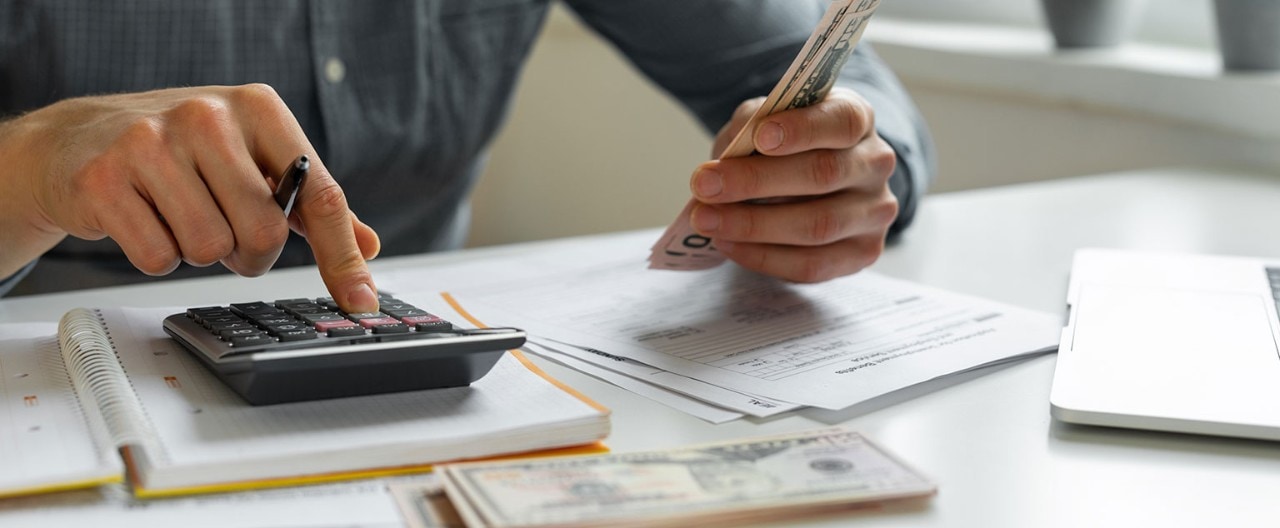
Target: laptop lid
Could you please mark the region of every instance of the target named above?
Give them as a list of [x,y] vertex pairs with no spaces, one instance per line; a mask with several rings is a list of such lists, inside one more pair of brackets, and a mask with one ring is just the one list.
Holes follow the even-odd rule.
[[1280,440],[1280,325],[1265,262],[1260,259],[1082,248],[1075,254],[1068,294],[1068,320],[1062,335],[1050,400],[1052,415],[1063,422],[1167,431]]

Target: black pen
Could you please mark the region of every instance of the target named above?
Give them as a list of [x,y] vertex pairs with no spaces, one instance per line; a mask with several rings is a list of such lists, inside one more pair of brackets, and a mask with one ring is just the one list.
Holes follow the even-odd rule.
[[283,211],[286,218],[289,216],[304,182],[307,173],[309,169],[309,158],[305,155],[301,155],[292,163],[282,176],[275,189],[274,196],[276,201]]

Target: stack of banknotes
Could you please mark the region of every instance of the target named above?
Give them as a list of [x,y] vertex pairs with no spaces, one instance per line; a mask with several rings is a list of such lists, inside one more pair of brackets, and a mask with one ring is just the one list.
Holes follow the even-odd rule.
[[435,526],[463,524],[473,527],[594,527],[728,525],[780,522],[801,517],[844,512],[891,500],[919,499],[933,495],[937,487],[927,478],[855,432],[839,428],[827,429],[682,448],[592,456],[531,459],[445,465],[438,470],[447,504],[436,490],[422,490],[418,498],[425,506],[406,511],[413,526]]

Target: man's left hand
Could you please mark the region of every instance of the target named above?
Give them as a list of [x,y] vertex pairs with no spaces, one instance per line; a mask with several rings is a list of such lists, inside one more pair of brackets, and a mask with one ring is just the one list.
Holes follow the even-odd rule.
[[[896,164],[896,153],[875,131],[873,110],[867,101],[851,90],[834,88],[824,101],[805,108],[789,110],[768,116],[751,132],[758,155],[712,161],[700,165],[691,178],[691,188],[698,203],[691,214],[691,225],[700,234],[713,239],[717,250],[743,267],[791,281],[814,283],[853,273],[870,265],[882,254],[888,229],[897,216],[898,202],[887,184]],[[713,153],[718,156],[764,101],[761,97],[741,103],[730,122],[718,133]]]

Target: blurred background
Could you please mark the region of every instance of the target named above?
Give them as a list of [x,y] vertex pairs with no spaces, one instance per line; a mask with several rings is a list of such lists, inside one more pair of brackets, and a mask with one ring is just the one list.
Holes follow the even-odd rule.
[[[1192,166],[1280,174],[1280,74],[1269,72],[1224,72],[1217,48],[1212,0],[1153,0],[1142,2],[1127,38],[1115,47],[1057,50],[1045,23],[1041,0],[885,0],[864,37],[899,74],[929,122],[939,151],[939,173],[932,192],[936,193],[1146,167]],[[495,144],[489,168],[473,197],[473,226],[469,245],[476,246],[667,225],[689,199],[688,180],[693,168],[709,156],[710,138],[678,105],[647,82],[604,41],[580,25],[567,9],[556,7],[528,64],[509,122]]]

